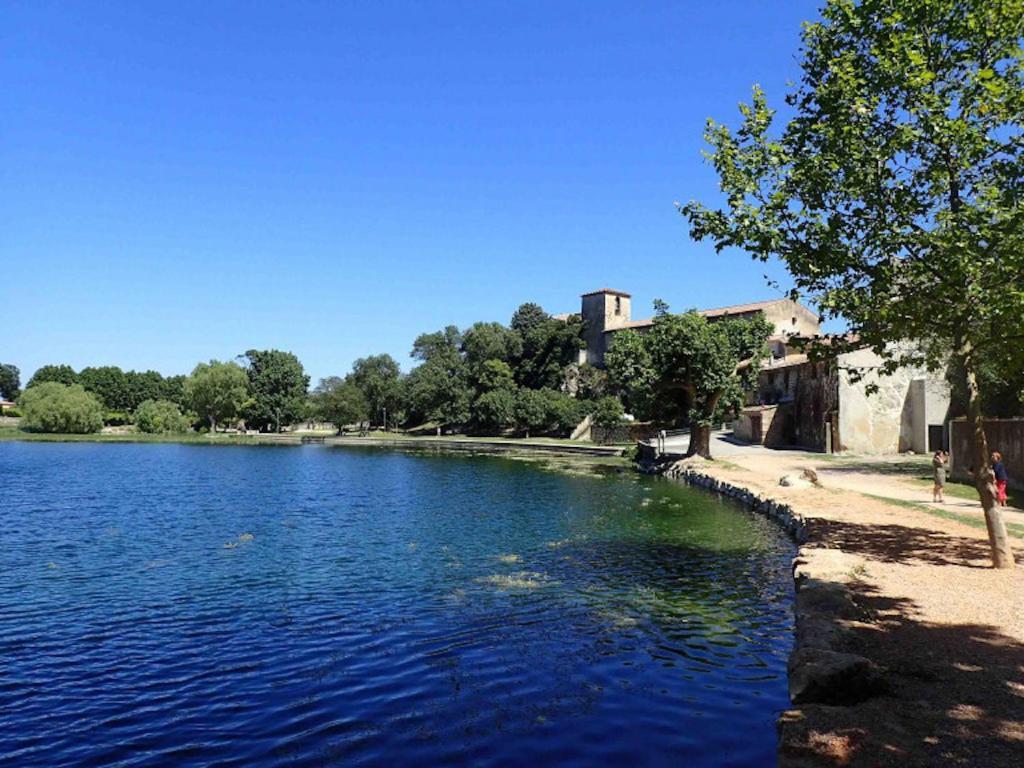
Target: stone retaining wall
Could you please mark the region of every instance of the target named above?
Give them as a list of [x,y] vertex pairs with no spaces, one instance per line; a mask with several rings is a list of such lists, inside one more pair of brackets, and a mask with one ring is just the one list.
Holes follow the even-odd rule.
[[779,765],[783,768],[801,768],[806,765],[799,729],[803,708],[818,706],[841,706],[854,704],[885,692],[888,686],[884,671],[869,659],[854,652],[855,646],[850,641],[849,623],[867,619],[847,585],[835,577],[857,564],[843,551],[805,544],[810,540],[811,523],[789,505],[719,479],[678,462],[664,468],[662,474],[737,500],[752,511],[774,520],[800,547],[793,561],[795,634],[794,644],[787,667],[789,695],[794,708],[782,713],[779,719]]
[[668,477],[679,479],[691,485],[707,489],[737,500],[754,512],[765,516],[776,522],[796,543],[801,544],[807,540],[806,524],[802,516],[795,512],[791,506],[773,500],[744,488],[727,483],[688,467],[674,464],[663,473]]

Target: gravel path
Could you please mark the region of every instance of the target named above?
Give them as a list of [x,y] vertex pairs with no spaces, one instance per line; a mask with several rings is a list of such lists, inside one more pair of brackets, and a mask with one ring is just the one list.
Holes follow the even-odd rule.
[[[805,548],[817,575],[849,585],[862,616],[844,623],[843,650],[865,656],[885,669],[890,692],[853,706],[807,705],[789,712],[781,719],[782,763],[799,766],[924,766],[941,765],[994,766],[1024,765],[1024,566],[1024,540],[1012,536],[1019,567],[1006,572],[991,569],[985,529],[939,516],[938,511],[980,516],[980,508],[968,502],[932,512],[929,491],[890,472],[893,460],[831,459],[814,454],[739,448],[703,470],[721,479],[773,496],[809,519],[810,540]],[[817,469],[823,488],[800,489],[780,488],[779,477],[807,467]],[[1008,521],[1022,519],[1018,509],[1007,515]]]

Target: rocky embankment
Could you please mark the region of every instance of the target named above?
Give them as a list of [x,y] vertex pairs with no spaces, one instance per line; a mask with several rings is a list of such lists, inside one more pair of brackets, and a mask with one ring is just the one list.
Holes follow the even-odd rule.
[[[817,705],[832,707],[856,704],[887,691],[885,672],[870,659],[856,652],[850,629],[868,618],[857,603],[845,580],[862,566],[858,558],[836,549],[821,548],[811,541],[812,520],[795,510],[792,504],[773,498],[769,492],[753,490],[711,475],[707,462],[689,459],[661,466],[651,466],[648,470],[734,499],[755,513],[773,519],[800,547],[793,563],[796,635],[788,666],[789,693],[794,708],[783,713],[779,720],[780,738],[780,766],[817,765],[806,760],[806,749],[788,749],[788,725],[802,719],[802,708]],[[809,487],[818,483],[812,470],[806,476],[783,480],[784,485]],[[792,737],[801,742],[805,736],[798,727]]]

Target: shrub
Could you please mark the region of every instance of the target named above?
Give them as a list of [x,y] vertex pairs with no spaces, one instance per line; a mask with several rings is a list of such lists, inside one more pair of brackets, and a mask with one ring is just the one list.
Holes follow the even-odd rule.
[[19,408],[22,414],[22,427],[53,433],[71,433],[82,434],[98,432],[103,427],[103,409],[98,399],[87,391],[80,385],[67,385],[56,382],[44,382],[26,389],[19,401]]
[[599,399],[595,404],[592,414],[594,424],[601,427],[614,427],[619,425],[623,419],[624,409],[622,402],[617,397],[607,396]]
[[190,429],[191,423],[190,419],[182,414],[177,404],[166,400],[146,400],[136,409],[135,416],[136,427],[142,432],[160,434],[169,434],[186,432]]
[[540,390],[545,398],[547,410],[547,421],[551,428],[560,435],[570,435],[582,419],[584,414],[583,405],[580,401],[566,394],[550,389]]

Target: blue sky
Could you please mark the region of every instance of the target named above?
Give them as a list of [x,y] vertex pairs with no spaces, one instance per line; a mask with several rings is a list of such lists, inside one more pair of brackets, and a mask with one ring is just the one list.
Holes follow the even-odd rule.
[[551,312],[578,311],[580,293],[607,285],[633,293],[634,315],[645,315],[656,297],[681,310],[775,297],[762,276],[785,279],[782,269],[691,242],[673,201],[717,198],[716,178],[701,156],[703,123],[709,116],[736,124],[736,106],[760,82],[776,106],[796,75],[800,21],[816,16],[817,2],[764,0],[657,2],[527,2],[51,3],[4,3],[0,37],[0,313],[4,330],[0,361],[18,364],[25,380],[41,364],[54,362],[187,372],[200,360],[230,358],[252,347],[291,349],[315,377],[346,372],[357,356],[388,351],[408,369],[410,344],[418,333],[480,320],[507,321],[517,304],[535,300]]

